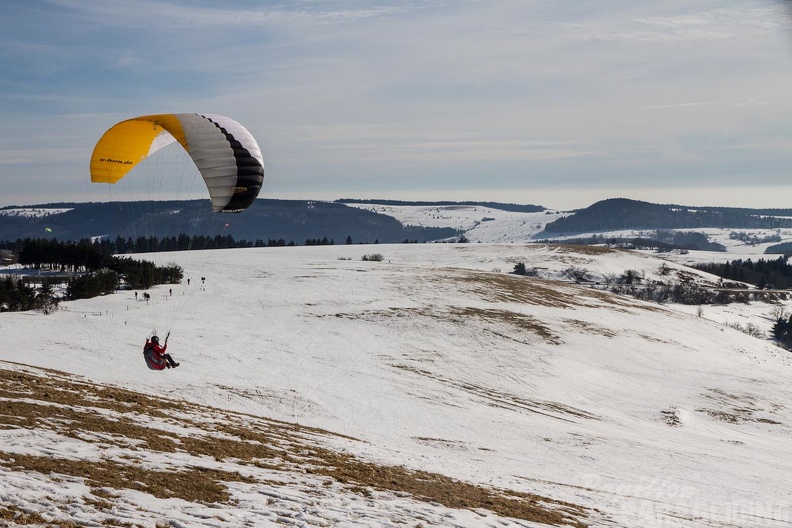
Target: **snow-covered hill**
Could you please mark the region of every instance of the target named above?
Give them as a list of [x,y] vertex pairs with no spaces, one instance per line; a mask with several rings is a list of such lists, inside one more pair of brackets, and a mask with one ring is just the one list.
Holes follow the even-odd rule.
[[478,205],[437,205],[427,206],[393,205],[347,203],[351,207],[357,207],[393,217],[406,225],[428,227],[449,227],[465,232],[466,237],[472,242],[501,242],[530,241],[535,235],[543,230],[546,224],[568,213],[550,210],[530,213],[514,212]]
[[[546,224],[573,213],[555,210],[533,213],[512,212],[490,207],[466,205],[441,205],[425,206],[358,204],[350,203],[349,206],[363,208],[393,217],[406,225],[429,227],[449,227],[463,231],[470,242],[502,243],[535,241],[535,237],[544,231]],[[792,242],[792,229],[737,229],[715,228],[693,228],[677,230],[706,233],[710,241],[725,246],[727,255],[715,252],[702,252],[697,256],[678,259],[690,263],[741,258],[777,258],[763,253],[769,246],[783,242]],[[627,230],[585,233],[555,237],[557,241],[589,237],[596,234],[608,238],[654,237],[654,230]],[[752,238],[762,240],[772,236],[778,239],[772,242],[752,242]],[[732,234],[741,234],[743,238],[734,238]]]
[[[182,265],[191,283],[153,289],[151,302],[135,299],[133,291],[64,304],[56,314],[0,313],[0,409],[0,519],[43,525],[60,522],[153,526],[536,526],[559,524],[602,526],[781,527],[791,523],[792,355],[765,338],[748,336],[725,323],[750,321],[767,330],[773,311],[791,306],[758,304],[703,308],[650,304],[561,280],[569,267],[583,267],[599,277],[635,270],[649,277],[677,264],[636,252],[552,245],[475,243],[290,247],[154,254],[143,258]],[[166,372],[147,371],[140,352],[147,333],[172,331],[168,348],[182,366]],[[508,274],[519,261],[539,271],[539,279]]]

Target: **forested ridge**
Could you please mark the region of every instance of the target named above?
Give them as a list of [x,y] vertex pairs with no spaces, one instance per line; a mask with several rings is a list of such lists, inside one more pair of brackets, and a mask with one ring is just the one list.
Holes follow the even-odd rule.
[[213,213],[208,200],[116,202],[88,203],[54,203],[24,207],[45,210],[69,209],[63,213],[28,216],[13,211],[14,207],[0,208],[0,241],[30,238],[56,238],[60,240],[78,240],[91,237],[122,238],[156,237],[160,239],[183,235],[211,237],[232,235],[236,240],[278,240],[293,241],[297,246],[310,239],[324,239],[342,241],[350,237],[357,243],[398,243],[408,240],[420,242],[439,240],[459,235],[456,229],[413,226],[405,226],[393,217],[338,203],[304,200],[281,200],[259,199],[244,212],[237,214]]
[[477,206],[513,212],[522,212],[529,213],[546,211],[545,207],[539,205],[507,203],[484,201],[410,201],[398,200],[376,199],[340,199],[335,202],[345,204],[350,203],[374,205],[407,206],[420,206],[425,207],[438,206],[447,207],[462,206],[466,207]]
[[598,202],[569,216],[558,219],[546,225],[544,230],[537,238],[556,236],[563,234],[591,233],[632,229],[650,229],[719,228],[750,229],[766,228],[787,228],[792,226],[792,216],[792,209],[756,209],[713,207],[698,207],[664,204],[657,204],[620,198],[614,198]]

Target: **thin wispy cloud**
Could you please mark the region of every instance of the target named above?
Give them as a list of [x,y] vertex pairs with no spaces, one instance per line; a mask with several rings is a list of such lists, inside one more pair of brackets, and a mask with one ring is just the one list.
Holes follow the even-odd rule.
[[645,110],[656,110],[678,108],[684,108],[706,106],[731,107],[742,106],[759,106],[770,105],[772,103],[756,98],[738,98],[740,99],[735,99],[716,101],[700,101],[649,106],[642,108]]
[[359,8],[343,7],[342,3],[300,2],[280,3],[238,2],[233,5],[212,2],[205,3],[151,0],[138,0],[131,2],[110,3],[99,0],[48,0],[49,4],[75,13],[86,20],[99,21],[119,26],[148,28],[155,27],[213,27],[249,25],[287,21],[304,22],[333,23],[394,16],[427,6],[425,2],[411,4],[404,2],[372,8],[362,1]]

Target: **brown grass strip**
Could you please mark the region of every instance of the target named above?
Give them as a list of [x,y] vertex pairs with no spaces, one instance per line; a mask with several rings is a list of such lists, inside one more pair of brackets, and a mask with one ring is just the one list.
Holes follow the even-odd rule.
[[116,489],[131,489],[147,493],[160,499],[177,498],[192,502],[216,503],[230,501],[230,495],[221,482],[256,482],[238,473],[204,468],[192,468],[185,471],[166,471],[147,469],[138,466],[116,463],[106,460],[95,461],[77,460],[31,455],[4,453],[0,450],[0,461],[12,469],[38,472],[44,474],[61,474],[84,479],[87,484],[98,487],[110,487]]
[[[91,384],[61,373],[49,372],[47,376],[0,369],[0,427],[6,429],[47,430],[96,445],[117,445],[145,455],[145,451],[156,453],[182,452],[195,457],[208,457],[229,464],[255,466],[277,471],[325,476],[345,485],[349,491],[367,494],[367,490],[408,493],[418,500],[438,503],[450,508],[486,509],[498,514],[545,524],[582,527],[587,511],[580,506],[540,496],[474,485],[433,473],[377,464],[320,446],[323,439],[338,436],[326,431],[262,418],[153,397],[119,388]],[[191,502],[226,503],[232,500],[226,484],[230,482],[257,483],[239,472],[192,466],[172,469],[142,467],[137,457],[130,456],[128,463],[123,460],[88,460],[8,453],[0,445],[0,464],[15,471],[34,471],[49,475],[60,474],[82,478],[92,489],[90,500],[112,499],[101,494],[102,488],[138,490],[159,498],[180,498]],[[0,516],[20,516],[7,508],[0,510]],[[97,407],[111,412],[96,412]]]

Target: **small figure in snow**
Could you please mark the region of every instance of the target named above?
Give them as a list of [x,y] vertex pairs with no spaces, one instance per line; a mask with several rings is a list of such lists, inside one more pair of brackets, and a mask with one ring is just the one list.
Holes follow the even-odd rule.
[[167,348],[167,336],[163,347],[159,343],[159,337],[155,335],[146,341],[144,348],[144,357],[148,367],[152,370],[163,370],[166,368],[174,368],[179,366],[179,363],[174,361],[170,354],[165,353]]

